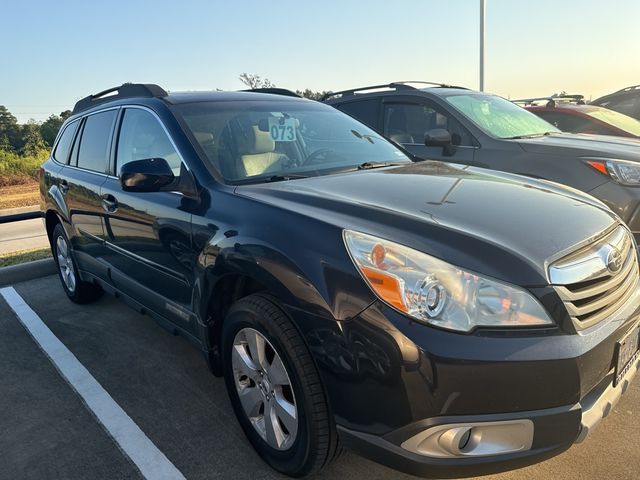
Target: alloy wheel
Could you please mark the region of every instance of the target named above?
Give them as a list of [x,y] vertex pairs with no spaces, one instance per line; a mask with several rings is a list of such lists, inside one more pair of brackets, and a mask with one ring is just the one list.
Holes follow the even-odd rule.
[[233,376],[243,410],[260,437],[271,447],[278,450],[286,450],[292,446],[297,436],[299,419],[294,393],[289,376],[280,356],[271,343],[257,330],[250,328],[243,328],[236,335],[233,343],[232,360]]
[[73,293],[76,287],[76,283],[75,272],[68,244],[65,238],[59,235],[56,240],[56,254],[58,266],[64,283],[68,290]]

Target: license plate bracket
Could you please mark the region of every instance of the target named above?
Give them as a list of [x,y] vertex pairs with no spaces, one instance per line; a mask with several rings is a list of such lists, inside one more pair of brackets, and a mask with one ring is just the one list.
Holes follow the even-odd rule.
[[640,328],[636,327],[621,340],[617,342],[615,352],[616,366],[613,386],[615,387],[626,374],[628,370],[635,361],[640,355]]

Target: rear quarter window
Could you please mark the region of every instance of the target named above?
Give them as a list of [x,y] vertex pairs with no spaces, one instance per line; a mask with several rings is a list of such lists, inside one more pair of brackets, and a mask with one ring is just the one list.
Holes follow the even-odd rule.
[[73,142],[73,139],[78,127],[79,121],[74,121],[66,126],[58,142],[57,143],[53,152],[53,158],[60,163],[67,164],[69,159],[69,156]]

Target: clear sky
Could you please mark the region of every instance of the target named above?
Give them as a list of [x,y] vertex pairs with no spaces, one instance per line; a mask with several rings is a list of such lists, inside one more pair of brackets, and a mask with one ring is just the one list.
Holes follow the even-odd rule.
[[[74,102],[83,96],[129,81],[159,84],[168,90],[241,89],[238,75],[243,72],[260,74],[282,87],[294,89],[333,90],[398,80],[431,80],[478,88],[478,24],[479,0],[269,0],[265,1],[201,0],[102,0],[0,0],[0,42],[1,46],[0,99],[22,122],[32,118],[39,120],[73,106]],[[640,0],[487,0],[485,90],[512,98],[548,95],[562,90],[594,97],[640,82]]]

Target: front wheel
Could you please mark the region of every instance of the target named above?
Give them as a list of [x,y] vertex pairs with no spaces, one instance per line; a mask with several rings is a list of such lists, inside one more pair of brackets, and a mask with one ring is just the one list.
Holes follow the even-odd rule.
[[63,228],[61,224],[57,224],[53,231],[51,246],[53,256],[58,268],[58,272],[64,291],[71,300],[77,303],[88,303],[97,300],[103,293],[100,287],[91,283],[85,282],[80,279],[75,261],[73,257],[70,245]]
[[292,476],[299,477],[317,472],[331,461],[340,450],[335,426],[331,418],[319,375],[310,354],[299,333],[285,314],[270,297],[257,294],[241,299],[233,305],[223,323],[222,340],[225,381],[235,413],[246,435],[256,450],[267,463],[280,472]]

